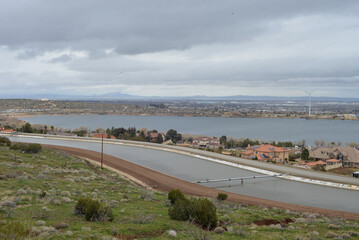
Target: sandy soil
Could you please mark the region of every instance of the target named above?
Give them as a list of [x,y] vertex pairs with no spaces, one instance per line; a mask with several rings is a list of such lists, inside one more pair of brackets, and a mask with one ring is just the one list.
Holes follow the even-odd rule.
[[[138,183],[143,183],[155,190],[167,192],[172,189],[179,189],[188,195],[215,198],[219,192],[225,192],[215,189],[210,188],[175,178],[139,165],[127,161],[110,155],[104,154],[104,164],[111,168],[116,170],[129,176],[136,179]],[[275,207],[284,209],[288,209],[292,211],[309,212],[314,212],[328,216],[335,217],[341,217],[353,220],[359,220],[359,213],[355,213],[311,207],[279,202],[275,201],[226,192],[228,197],[228,201],[239,203],[269,207]],[[101,158],[101,154],[97,152],[88,150],[66,147],[50,145],[43,145],[45,147],[66,152],[79,157],[88,159],[93,161],[100,162]]]

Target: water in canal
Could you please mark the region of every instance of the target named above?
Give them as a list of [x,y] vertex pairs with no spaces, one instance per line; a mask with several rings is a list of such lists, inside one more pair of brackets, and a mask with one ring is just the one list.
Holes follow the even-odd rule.
[[[243,183],[220,183],[204,184],[204,185],[221,189],[227,191],[260,198],[309,206],[353,212],[359,212],[359,191],[341,189],[291,181],[273,177],[263,179],[247,180]],[[193,182],[198,180],[230,177],[251,176],[259,174],[252,172],[211,162],[190,156],[163,151],[145,148],[106,143],[104,147],[104,153],[109,154],[152,169],[184,180]],[[33,142],[81,148],[96,151],[101,151],[101,147],[100,143],[80,142],[61,140],[53,140],[40,138],[18,137],[11,138],[12,141]]]

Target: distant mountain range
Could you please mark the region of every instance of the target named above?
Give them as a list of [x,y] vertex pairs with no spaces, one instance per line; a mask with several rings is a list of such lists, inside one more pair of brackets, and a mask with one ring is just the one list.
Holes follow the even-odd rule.
[[[139,96],[120,93],[115,92],[107,94],[99,95],[95,95],[81,96],[57,94],[24,94],[8,95],[2,94],[1,98],[6,99],[44,99],[44,98],[52,100],[68,100],[91,101],[106,101],[125,100],[164,101],[168,100],[185,101],[285,101],[302,102],[308,101],[308,96],[294,97],[282,96],[284,97],[268,96],[249,96],[245,95],[227,96],[192,96],[180,97],[176,96],[170,97],[153,96],[149,97],[145,96]],[[359,102],[359,98],[348,98],[326,97],[312,97],[312,102]]]

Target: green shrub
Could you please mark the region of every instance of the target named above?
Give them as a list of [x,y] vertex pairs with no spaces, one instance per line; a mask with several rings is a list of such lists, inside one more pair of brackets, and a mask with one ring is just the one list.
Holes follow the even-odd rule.
[[195,222],[201,226],[202,228],[211,230],[217,226],[217,221],[218,221],[216,212],[216,208],[214,204],[206,198],[203,198],[195,200],[194,207],[193,211],[191,207],[192,212],[191,217],[193,213],[193,218]]
[[0,225],[0,239],[4,239],[19,240],[28,239],[31,233],[31,225],[26,222],[22,222],[14,220],[8,220],[5,225]]
[[86,206],[88,202],[92,201],[92,199],[88,198],[80,198],[76,204],[75,206],[74,213],[78,215],[85,215]]
[[183,199],[185,199],[185,197],[183,193],[178,189],[174,189],[170,190],[168,194],[168,198],[170,201],[172,205],[178,200]]
[[0,145],[12,146],[11,145],[11,141],[6,137],[0,137]]
[[218,193],[217,198],[217,200],[222,201],[226,200],[228,197],[228,195],[224,193]]
[[190,200],[186,199],[178,199],[174,204],[169,210],[168,213],[170,218],[174,220],[185,221],[190,219],[191,214],[191,210],[192,206],[191,207],[192,202]]
[[183,221],[191,220],[195,223],[201,226],[202,228],[211,230],[217,226],[217,219],[216,208],[214,204],[206,198],[194,199],[188,199],[180,199],[175,202],[173,206],[169,209],[168,213],[170,218],[174,220],[178,220]]
[[74,213],[80,215],[84,215],[87,221],[97,221],[102,222],[109,221],[113,221],[114,217],[112,213],[112,211],[110,207],[102,205],[99,201],[88,198],[80,198],[77,203],[76,202]]
[[85,207],[85,217],[87,221],[94,221],[98,218],[99,212],[101,206],[100,202],[96,200],[91,200],[90,198],[90,201],[88,201]]
[[41,151],[42,150],[42,146],[40,144],[32,143],[16,143],[12,145],[11,145],[10,149],[14,150],[18,150],[22,151],[26,153],[37,153]]

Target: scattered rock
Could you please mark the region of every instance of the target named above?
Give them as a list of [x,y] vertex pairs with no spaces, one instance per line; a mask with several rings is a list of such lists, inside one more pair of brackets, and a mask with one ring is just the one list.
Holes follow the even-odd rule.
[[329,231],[328,233],[327,231],[326,238],[336,238],[338,235],[336,233]]
[[91,228],[89,227],[83,227],[82,226],[81,231],[88,232],[92,231],[91,230]]
[[216,233],[220,234],[225,232],[225,229],[221,227],[217,227],[214,229],[214,233]]
[[43,206],[42,209],[43,210],[47,212],[50,211],[46,206]]
[[338,238],[343,239],[349,239],[352,237],[348,234],[345,233],[338,236],[340,237]]
[[273,224],[269,226],[271,227],[269,228],[276,229],[282,229],[282,228],[281,224]]
[[332,229],[337,230],[342,229],[342,226],[333,224],[329,224],[328,229]]
[[47,232],[49,232],[50,234],[54,234],[58,231],[53,227],[48,227]]
[[55,199],[51,202],[55,205],[61,205],[61,200],[57,199]]
[[294,221],[297,223],[308,223],[308,221],[304,218],[298,218]]
[[42,232],[39,236],[40,239],[47,239],[50,235],[50,233],[46,232]]
[[348,234],[353,237],[359,236],[359,232],[357,232],[349,231]]
[[28,192],[23,189],[19,189],[17,192],[18,195],[23,195],[28,194],[26,193]]
[[295,230],[295,227],[292,225],[291,224],[288,228],[288,230]]
[[319,214],[313,213],[312,213],[308,215],[307,218],[316,219],[318,215]]
[[65,235],[70,237],[73,236],[73,232],[71,231],[66,231]]
[[41,180],[45,179],[45,175],[43,174],[39,174],[36,178],[39,180]]
[[56,225],[55,224],[55,229],[65,229],[69,227],[69,224],[65,223],[60,223]]
[[35,225],[38,226],[45,226],[46,223],[44,221],[40,220],[36,221]]
[[11,208],[16,207],[16,203],[12,201],[4,201],[6,202],[2,202],[0,205],[6,207],[10,207]]
[[71,199],[67,197],[64,197],[61,199],[62,202],[69,203],[73,201]]
[[100,239],[105,240],[111,240],[114,238],[110,236],[104,236]]
[[177,237],[177,232],[174,230],[171,230],[167,231],[167,233],[169,236],[174,238]]
[[110,202],[110,206],[113,207],[114,207],[118,206],[119,202],[120,201],[115,200],[111,200]]
[[68,191],[63,191],[62,190],[61,195],[65,197],[70,197],[71,195],[72,194]]

